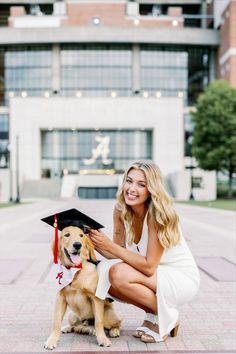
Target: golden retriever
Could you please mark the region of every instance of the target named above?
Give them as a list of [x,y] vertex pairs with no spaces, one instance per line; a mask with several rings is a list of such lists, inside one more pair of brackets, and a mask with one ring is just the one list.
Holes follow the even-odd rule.
[[[60,337],[61,327],[62,321],[68,306],[72,311],[68,318],[69,323],[61,332],[68,333],[73,331],[77,333],[95,334],[97,341],[100,346],[110,346],[110,341],[107,337],[104,329],[108,330],[109,337],[116,337],[120,335],[120,330],[121,322],[116,315],[112,305],[109,301],[100,299],[95,296],[98,278],[96,267],[90,260],[95,262],[96,258],[93,245],[91,241],[79,227],[70,226],[63,229],[59,237],[58,250],[58,258],[62,265],[68,268],[75,266],[76,257],[81,259],[82,263],[82,269],[76,272],[72,281],[58,292],[54,313],[54,319],[51,333],[44,346],[47,349],[53,350],[56,347]],[[94,326],[90,325],[91,320],[94,320]],[[52,247],[54,251],[54,241]]]

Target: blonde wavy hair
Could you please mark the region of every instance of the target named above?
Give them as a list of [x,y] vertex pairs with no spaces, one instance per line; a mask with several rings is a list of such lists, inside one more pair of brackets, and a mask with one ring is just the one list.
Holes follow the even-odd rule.
[[164,186],[163,178],[159,169],[158,166],[153,163],[142,161],[134,163],[125,171],[122,184],[117,193],[118,208],[121,212],[121,216],[125,226],[127,243],[132,246],[135,237],[132,223],[133,217],[132,209],[125,203],[123,189],[128,174],[132,169],[141,170],[145,174],[147,186],[150,195],[146,201],[149,216],[157,223],[158,229],[158,237],[163,247],[167,249],[177,245],[180,239],[180,233],[178,225],[179,218],[173,206],[173,203]]

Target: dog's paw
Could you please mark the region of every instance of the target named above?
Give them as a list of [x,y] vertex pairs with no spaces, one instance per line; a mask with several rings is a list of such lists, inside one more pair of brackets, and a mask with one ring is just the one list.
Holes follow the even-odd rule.
[[54,337],[52,337],[50,336],[46,342],[45,341],[44,348],[48,350],[54,350],[52,349],[56,348],[58,341],[58,339]]
[[120,335],[120,329],[116,327],[115,328],[111,328],[109,331],[109,336],[114,338],[115,337],[119,337]]
[[111,343],[109,339],[105,336],[97,336],[97,341],[99,346],[108,347],[112,344]]
[[62,333],[70,333],[74,331],[74,327],[70,326],[71,325],[67,325],[61,328],[61,330]]

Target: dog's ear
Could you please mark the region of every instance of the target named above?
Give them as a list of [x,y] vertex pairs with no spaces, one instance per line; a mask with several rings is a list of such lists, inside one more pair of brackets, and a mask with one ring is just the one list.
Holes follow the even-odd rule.
[[94,246],[92,242],[87,235],[85,238],[85,247],[86,247],[88,251],[89,257],[88,259],[90,259],[95,262],[97,261],[94,250]]

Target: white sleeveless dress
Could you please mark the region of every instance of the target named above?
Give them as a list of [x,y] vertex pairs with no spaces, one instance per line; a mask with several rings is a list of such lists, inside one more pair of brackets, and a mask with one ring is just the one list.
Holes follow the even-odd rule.
[[[165,250],[162,256],[159,264],[157,268],[157,292],[156,290],[157,300],[158,316],[160,336],[162,337],[170,332],[179,318],[179,313],[178,308],[182,305],[192,300],[197,293],[200,283],[200,277],[198,269],[190,250],[185,241],[181,231],[180,243],[172,248]],[[112,297],[108,293],[110,287],[109,274],[110,266],[123,261],[119,259],[105,259],[100,262],[98,266],[99,279],[96,292],[96,296],[102,299],[108,297]],[[126,248],[133,252],[146,256],[148,239],[147,215],[146,215],[143,228],[142,236],[138,244],[133,243],[131,247],[126,244]]]

